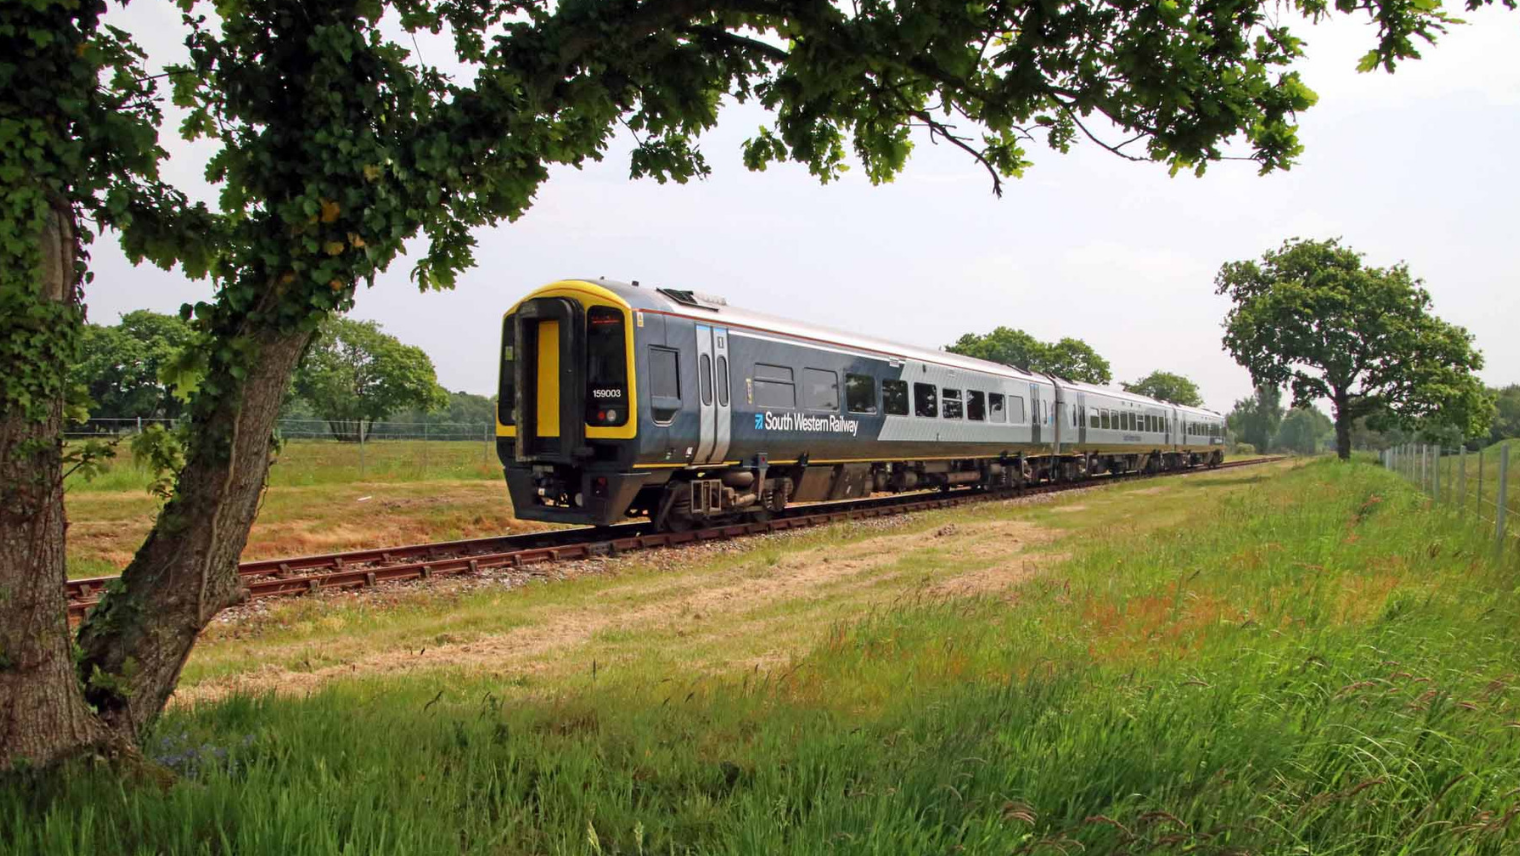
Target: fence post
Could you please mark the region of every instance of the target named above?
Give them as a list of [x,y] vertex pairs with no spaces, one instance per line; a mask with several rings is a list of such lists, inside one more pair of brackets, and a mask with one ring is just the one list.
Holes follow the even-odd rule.
[[1504,547],[1508,460],[1510,451],[1509,445],[1501,446],[1499,458],[1498,491],[1496,513],[1496,544],[1495,548],[1496,558],[1502,557]]
[[1434,452],[1434,463],[1432,477],[1432,494],[1435,504],[1439,505],[1441,501],[1441,472],[1442,446],[1436,445]]
[[1484,473],[1485,449],[1480,448],[1478,452],[1478,472],[1476,502],[1475,503],[1478,515],[1481,521],[1482,509],[1483,479]]
[[1457,507],[1459,515],[1465,511],[1466,483],[1465,464],[1465,444],[1459,447],[1457,482]]

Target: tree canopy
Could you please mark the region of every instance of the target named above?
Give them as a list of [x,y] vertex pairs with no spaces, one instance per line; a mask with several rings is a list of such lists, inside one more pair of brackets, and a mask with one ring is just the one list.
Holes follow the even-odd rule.
[[1496,412],[1488,437],[1490,443],[1509,438],[1520,437],[1520,384],[1513,384],[1499,389],[1491,389],[1490,394],[1495,398]]
[[1327,397],[1334,408],[1338,455],[1349,458],[1351,425],[1357,418],[1376,414],[1408,424],[1447,424],[1469,434],[1486,430],[1493,404],[1474,374],[1484,363],[1466,330],[1431,315],[1431,297],[1403,264],[1381,269],[1365,265],[1360,254],[1335,240],[1291,240],[1257,260],[1223,264],[1215,283],[1234,303],[1225,320],[1224,345],[1259,385],[1290,385],[1295,406],[1303,406]]
[[425,412],[448,406],[448,394],[437,384],[433,362],[422,349],[410,346],[383,332],[376,322],[331,317],[322,327],[295,375],[294,390],[320,419],[326,420],[333,437],[341,441],[360,441],[367,433],[371,424],[403,409],[412,407]]
[[1334,433],[1333,422],[1314,406],[1295,406],[1287,411],[1273,440],[1273,448],[1305,455],[1318,454],[1323,443]]
[[1201,407],[1204,402],[1195,383],[1185,376],[1161,370],[1157,370],[1132,383],[1121,381],[1121,386],[1127,391],[1184,406]]
[[194,334],[189,325],[176,316],[140,310],[124,314],[117,326],[87,324],[82,332],[79,357],[71,368],[70,381],[86,388],[90,401],[90,415],[96,418],[176,418],[184,404],[171,386],[161,376],[191,343]]
[[1000,326],[986,334],[966,334],[944,349],[950,352],[1037,372],[1052,374],[1070,380],[1106,385],[1112,378],[1110,366],[1106,360],[1083,341],[1067,337],[1053,343],[1042,342],[1021,330]]
[[[717,122],[723,99],[758,100],[774,117],[743,149],[750,169],[793,160],[828,182],[854,157],[874,183],[901,172],[918,132],[958,148],[988,173],[993,191],[1029,166],[1029,148],[1041,142],[1062,153],[1082,138],[1121,156],[1196,171],[1239,151],[1266,171],[1290,166],[1300,153],[1295,117],[1315,100],[1291,67],[1304,50],[1276,3],[1189,4],[794,2],[790,0],[610,0],[594,3],[444,1],[179,0],[193,27],[186,66],[151,74],[127,33],[101,25],[101,0],[32,0],[0,5],[0,312],[0,585],[0,646],[12,666],[0,668],[0,767],[53,761],[86,745],[130,745],[163,709],[199,629],[243,592],[235,571],[266,480],[275,421],[297,363],[318,328],[414,241],[413,278],[421,288],[448,287],[473,261],[474,229],[521,217],[553,167],[599,158],[621,127],[637,135],[630,173],[678,182],[709,173],[696,139]],[[62,594],[64,539],[59,436],[68,375],[82,329],[81,288],[89,278],[81,221],[115,227],[129,256],[212,278],[214,296],[183,311],[198,335],[175,372],[199,378],[188,408],[194,419],[175,489],[122,578],[69,641]],[[1377,27],[1365,68],[1416,58],[1415,40],[1438,36],[1450,17],[1424,0],[1329,3],[1298,0],[1291,7],[1310,16],[1363,12]],[[209,178],[221,188],[215,212],[189,203],[159,178],[157,82],[167,76],[185,116],[183,136],[210,139]],[[412,33],[449,30],[465,72],[452,79],[412,54]]]

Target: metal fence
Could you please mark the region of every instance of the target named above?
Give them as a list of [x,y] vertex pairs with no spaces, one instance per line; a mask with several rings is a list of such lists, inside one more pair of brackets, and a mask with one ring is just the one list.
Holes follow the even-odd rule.
[[[277,435],[286,442],[282,459],[332,471],[345,470],[351,475],[362,477],[407,469],[413,473],[440,473],[495,466],[495,424],[436,422],[378,422],[363,432],[354,431],[351,425],[336,428],[325,419],[282,419],[277,422]],[[173,430],[182,420],[101,417],[68,426],[64,436],[70,440],[101,439],[127,440],[154,425]]]
[[1520,474],[1511,473],[1510,443],[1469,453],[1465,447],[1449,449],[1427,444],[1406,444],[1385,450],[1379,455],[1385,467],[1401,474],[1415,483],[1432,498],[1438,507],[1446,508],[1461,516],[1470,516],[1477,525],[1492,533],[1494,554],[1499,557],[1517,548],[1511,541],[1520,540],[1520,530],[1511,523],[1520,508],[1520,499],[1512,495],[1510,490],[1513,477]]

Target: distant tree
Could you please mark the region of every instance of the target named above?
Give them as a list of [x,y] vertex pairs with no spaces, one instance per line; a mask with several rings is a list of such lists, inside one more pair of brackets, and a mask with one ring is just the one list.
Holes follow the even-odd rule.
[[1272,444],[1275,449],[1305,455],[1311,455],[1319,452],[1323,444],[1334,432],[1334,423],[1316,408],[1309,406],[1294,406],[1284,417]]
[[1429,314],[1430,295],[1401,263],[1389,268],[1364,267],[1362,255],[1332,239],[1325,241],[1290,240],[1258,261],[1231,262],[1223,265],[1216,279],[1217,290],[1235,302],[1226,319],[1225,347],[1251,372],[1255,384],[1291,384],[1294,406],[1307,405],[1321,397],[1330,399],[1334,413],[1338,456],[1350,457],[1352,425],[1357,418],[1377,413],[1403,424],[1448,424],[1470,433],[1485,430],[1494,407],[1473,372],[1484,364],[1467,331]]
[[1194,382],[1182,375],[1157,370],[1133,383],[1121,382],[1121,386],[1127,391],[1184,406],[1201,407],[1203,400]]
[[1234,434],[1259,450],[1267,450],[1280,425],[1284,415],[1284,409],[1281,403],[1281,391],[1276,385],[1257,386],[1252,397],[1237,400],[1231,412],[1227,417],[1227,424]]
[[130,418],[175,418],[181,414],[183,403],[161,376],[164,369],[173,363],[191,342],[194,334],[189,325],[178,317],[139,310],[125,314],[118,325],[110,326],[88,324],[82,331],[79,357],[70,367],[70,383],[84,386],[91,401],[92,416]]
[[1021,330],[1000,326],[986,334],[965,334],[945,349],[950,352],[1036,372],[1052,374],[1066,379],[1097,384],[1108,384],[1112,379],[1109,362],[1083,341],[1067,337],[1055,343],[1044,343]]
[[1520,437],[1520,384],[1512,384],[1500,389],[1491,389],[1490,394],[1495,398],[1496,408],[1495,417],[1489,431],[1488,438],[1491,443],[1509,438]]
[[434,366],[425,352],[382,332],[376,322],[331,318],[322,327],[295,375],[295,391],[328,426],[331,433],[339,441],[356,442],[364,438],[371,424],[403,408],[435,409],[448,405],[447,393],[437,384]]

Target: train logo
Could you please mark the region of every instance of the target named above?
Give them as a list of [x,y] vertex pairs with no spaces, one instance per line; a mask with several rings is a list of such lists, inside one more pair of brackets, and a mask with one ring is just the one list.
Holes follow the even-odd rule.
[[779,414],[767,411],[753,415],[755,430],[792,431],[834,433],[848,434],[853,437],[858,435],[859,420],[848,419],[833,415],[817,416],[796,412]]

